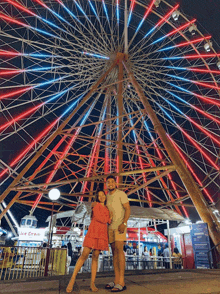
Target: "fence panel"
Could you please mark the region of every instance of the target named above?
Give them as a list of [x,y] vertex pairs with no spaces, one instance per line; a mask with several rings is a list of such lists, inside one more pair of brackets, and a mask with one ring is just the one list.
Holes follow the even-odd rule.
[[0,246],[0,280],[23,279],[23,278],[34,277],[58,275],[63,275],[67,273],[67,269],[66,265],[67,261],[67,249],[59,249],[61,248],[53,249],[37,247],[26,247],[18,246],[14,247]]

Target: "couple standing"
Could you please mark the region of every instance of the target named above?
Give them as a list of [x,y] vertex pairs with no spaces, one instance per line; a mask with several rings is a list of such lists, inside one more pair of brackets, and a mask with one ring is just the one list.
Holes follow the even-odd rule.
[[[99,191],[95,201],[92,205],[92,220],[83,244],[84,249],[80,257],[77,262],[72,276],[67,287],[66,292],[71,294],[77,274],[88,257],[92,249],[93,251],[92,255],[91,276],[91,280],[90,287],[91,291],[96,292],[99,290],[95,285],[95,281],[97,270],[100,251],[104,250],[108,250],[108,243],[110,243],[112,251],[115,276],[114,282],[111,282],[104,287],[112,292],[120,292],[126,289],[124,280],[125,262],[125,256],[123,250],[124,243],[126,240],[127,224],[130,214],[130,207],[128,197],[124,192],[117,189],[116,184],[116,180],[114,176],[110,175],[106,178],[106,183],[108,191],[107,197],[103,191]],[[110,225],[107,227],[107,222]]]

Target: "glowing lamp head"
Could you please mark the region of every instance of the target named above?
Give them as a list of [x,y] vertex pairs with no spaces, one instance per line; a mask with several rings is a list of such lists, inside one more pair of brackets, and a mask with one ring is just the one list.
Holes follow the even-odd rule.
[[53,201],[55,201],[59,199],[60,195],[60,191],[58,189],[54,188],[55,189],[51,189],[48,194],[50,199]]
[[160,4],[161,0],[156,0],[154,3],[155,7],[158,8]]
[[189,28],[189,33],[190,31],[191,35],[195,35],[197,28],[196,24],[193,23]]
[[204,46],[205,51],[206,49],[206,52],[210,52],[211,50],[212,42],[208,42],[210,43],[206,43]]
[[172,13],[172,17],[176,22],[178,20],[180,13],[178,10],[177,10]]
[[218,69],[220,70],[220,61],[218,61],[217,64]]

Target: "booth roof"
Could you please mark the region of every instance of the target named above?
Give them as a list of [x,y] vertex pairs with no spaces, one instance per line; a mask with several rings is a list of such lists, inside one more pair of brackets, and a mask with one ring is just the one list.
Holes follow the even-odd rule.
[[[147,226],[151,220],[159,220],[164,221],[168,220],[175,221],[183,221],[184,219],[182,216],[172,210],[168,209],[154,208],[148,208],[136,206],[131,206],[131,213],[128,224],[129,227],[133,227],[137,225],[137,223],[143,227]],[[76,209],[77,210],[68,211],[59,213],[55,215],[57,219],[71,217],[73,222],[81,223],[85,223],[86,226],[90,223],[91,207],[91,203],[87,202],[83,202],[83,203],[79,205]],[[50,221],[50,216],[49,216],[46,221],[46,222]]]

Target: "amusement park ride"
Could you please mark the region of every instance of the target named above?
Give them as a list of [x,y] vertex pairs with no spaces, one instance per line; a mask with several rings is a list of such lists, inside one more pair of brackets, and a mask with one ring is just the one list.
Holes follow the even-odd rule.
[[127,193],[131,204],[147,205],[151,207],[170,208],[187,218],[189,217],[188,208],[195,207],[202,220],[208,224],[210,235],[215,245],[220,244],[220,224],[211,208],[214,204],[213,198],[219,190],[220,118],[219,80],[220,74],[220,54],[216,52],[211,37],[202,33],[199,29],[195,19],[188,19],[179,6],[170,0],[87,0],[55,0],[49,1],[5,0],[0,15],[0,46],[0,101],[2,116],[0,123],[0,142],[13,152],[13,159],[2,157],[0,171],[2,190],[0,202],[6,201],[7,205],[0,214],[1,219],[13,205],[18,203],[31,207],[31,215],[38,208],[50,211],[52,204],[48,199],[48,192],[51,188],[58,187],[62,195],[55,205],[55,211],[60,212],[74,209],[81,201],[91,201],[99,184],[104,185],[105,179],[110,172],[117,177],[119,187]]

